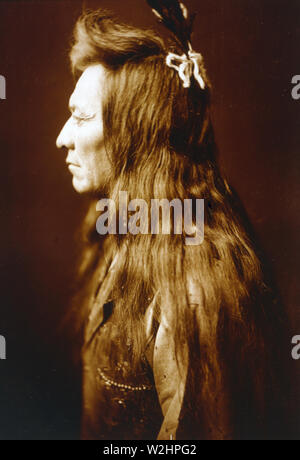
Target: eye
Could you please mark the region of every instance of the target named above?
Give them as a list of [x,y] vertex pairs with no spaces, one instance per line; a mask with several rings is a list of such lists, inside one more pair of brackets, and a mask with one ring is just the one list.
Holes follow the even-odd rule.
[[72,118],[78,123],[92,119],[94,115],[89,115],[78,113],[72,113]]
[[72,116],[73,119],[78,122],[85,121],[83,120],[87,119],[87,117],[82,115],[77,115],[73,113]]

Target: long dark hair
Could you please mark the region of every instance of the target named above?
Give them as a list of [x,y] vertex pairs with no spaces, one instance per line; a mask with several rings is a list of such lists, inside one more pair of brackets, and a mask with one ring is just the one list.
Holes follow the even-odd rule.
[[[172,320],[179,367],[184,363],[183,344],[188,344],[189,375],[184,406],[190,409],[182,420],[182,426],[186,425],[193,437],[204,438],[229,436],[235,438],[271,436],[270,415],[280,417],[277,405],[274,413],[274,401],[279,401],[280,384],[271,364],[279,355],[279,346],[274,348],[272,321],[279,311],[271,291],[266,282],[254,243],[242,220],[234,194],[220,173],[216,161],[216,148],[211,120],[210,97],[210,85],[204,68],[200,69],[207,87],[203,90],[193,78],[189,89],[184,87],[176,71],[168,67],[165,62],[166,54],[171,50],[179,54],[183,53],[177,42],[168,46],[155,32],[132,27],[119,21],[109,12],[100,10],[84,13],[76,23],[74,43],[70,55],[74,75],[79,76],[89,65],[101,63],[105,68],[107,76],[103,109],[103,119],[106,148],[113,167],[108,196],[118,202],[118,191],[127,191],[129,199],[142,198],[149,204],[152,198],[205,199],[205,235],[203,243],[197,246],[185,246],[184,235],[117,235],[108,237],[117,251],[124,255],[118,259],[117,275],[112,291],[123,337],[132,339],[132,366],[137,367],[145,345],[144,314],[150,299],[156,296],[155,320],[159,323],[162,314]],[[89,234],[79,266],[79,279],[87,288],[83,291],[87,297],[91,295],[89,291],[104,239],[95,233],[96,213],[93,201],[84,225],[85,234]],[[82,302],[79,315],[87,316]]]

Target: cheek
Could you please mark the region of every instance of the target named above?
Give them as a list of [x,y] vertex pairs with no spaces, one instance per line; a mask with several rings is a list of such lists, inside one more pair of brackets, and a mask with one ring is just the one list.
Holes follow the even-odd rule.
[[85,128],[78,132],[77,139],[77,145],[76,147],[77,153],[80,158],[84,163],[92,161],[94,162],[96,157],[98,153],[104,152],[104,141],[103,134],[98,125],[91,124],[91,125]]
[[93,182],[94,186],[98,186],[104,179],[104,177],[110,175],[111,166],[105,150],[103,135],[99,129],[99,125],[90,127],[83,133],[82,131],[80,138],[78,138],[78,149],[77,153],[86,179]]
[[97,150],[103,149],[104,145],[104,141],[103,130],[101,127],[101,125],[93,123],[94,124],[91,124],[90,128],[87,132],[86,139],[86,143],[90,145],[90,150],[99,151]]

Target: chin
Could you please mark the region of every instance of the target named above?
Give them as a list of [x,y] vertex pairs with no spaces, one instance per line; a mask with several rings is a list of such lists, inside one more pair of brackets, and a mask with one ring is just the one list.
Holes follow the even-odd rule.
[[93,191],[91,186],[84,181],[79,180],[74,177],[73,176],[72,184],[75,191],[80,194],[85,194],[92,193]]
[[78,180],[78,178],[73,177],[72,184],[75,191],[79,194],[86,195],[90,195],[96,197],[106,197],[107,192],[106,187],[102,186],[95,187],[95,186],[82,180]]

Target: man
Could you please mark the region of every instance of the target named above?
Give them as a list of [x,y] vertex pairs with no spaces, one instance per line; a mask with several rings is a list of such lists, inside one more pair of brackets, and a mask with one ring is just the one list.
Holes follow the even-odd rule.
[[[157,10],[160,18],[175,8],[180,25],[174,21],[171,28],[176,40],[171,50],[156,33],[122,24],[109,13],[101,10],[84,14],[76,23],[74,44],[70,56],[77,83],[70,100],[71,115],[57,139],[57,146],[68,151],[66,159],[76,192],[90,194],[92,203],[83,228],[88,237],[78,271],[81,289],[77,299],[77,314],[85,330],[82,352],[83,370],[83,405],[82,438],[89,439],[239,439],[252,436],[261,437],[269,430],[268,417],[272,395],[266,395],[271,376],[267,363],[270,356],[267,325],[272,314],[272,296],[266,287],[254,247],[242,224],[231,190],[220,174],[215,158],[215,146],[210,116],[210,87],[200,54],[193,51],[190,40],[191,26],[187,10],[177,2],[165,2],[174,6],[169,10]],[[202,244],[188,246],[185,239],[190,230],[185,227],[181,233],[175,231],[177,221],[169,216],[171,233],[141,231],[134,235],[122,227],[122,209],[116,198],[126,190],[129,200],[140,199],[150,205],[151,200],[191,200],[194,206],[200,198],[205,200],[205,234]],[[98,217],[96,201],[104,197],[116,203],[113,213],[120,224],[116,231],[100,236],[95,224]],[[193,229],[199,226],[194,218]]]

